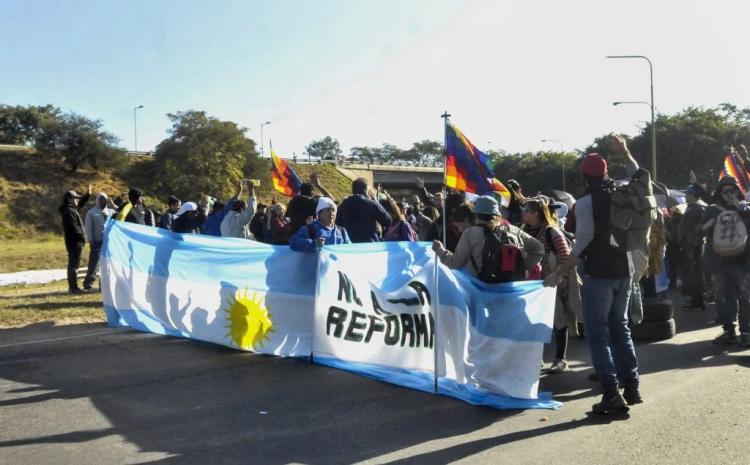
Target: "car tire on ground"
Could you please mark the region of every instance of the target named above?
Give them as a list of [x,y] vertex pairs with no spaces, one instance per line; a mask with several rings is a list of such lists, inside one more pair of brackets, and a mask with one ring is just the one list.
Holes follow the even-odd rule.
[[644,321],[658,322],[659,321],[667,321],[673,319],[673,305],[670,300],[662,299],[648,299],[643,301],[643,317]]
[[674,319],[670,319],[666,321],[644,321],[637,325],[633,325],[631,328],[631,336],[634,341],[643,342],[654,342],[671,339],[676,333],[676,328]]

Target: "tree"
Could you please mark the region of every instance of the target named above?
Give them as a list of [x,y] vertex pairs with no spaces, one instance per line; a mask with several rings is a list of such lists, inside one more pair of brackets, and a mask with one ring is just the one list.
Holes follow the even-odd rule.
[[39,126],[34,135],[35,147],[43,156],[60,158],[74,173],[84,164],[97,168],[124,156],[121,149],[117,148],[118,138],[103,129],[103,124],[101,120],[95,120],[73,113],[46,117],[41,120]]
[[49,125],[61,117],[62,113],[60,109],[51,105],[39,106],[18,106],[0,105],[0,143],[4,144],[19,145],[34,145],[41,134],[42,128]]
[[443,144],[436,141],[424,140],[419,142],[415,142],[410,150],[414,154],[415,162],[422,165],[435,165],[437,162],[441,161],[444,155]]
[[[690,181],[689,173],[692,169],[702,182],[717,180],[725,156],[733,146],[750,144],[750,109],[739,109],[733,105],[725,103],[710,109],[690,107],[674,115],[658,114],[656,121],[656,144],[658,180],[672,187],[685,187]],[[628,143],[635,158],[642,167],[651,170],[651,127],[650,123]]]
[[254,173],[261,169],[263,162],[259,159],[254,142],[245,136],[246,129],[238,127],[234,122],[220,120],[214,117],[207,116],[205,112],[191,110],[167,115],[173,124],[167,132],[171,135],[158,145],[154,154],[156,177],[159,181],[161,189],[185,198],[195,198],[202,193],[222,198],[226,198],[238,180],[245,177],[244,170],[250,168]]
[[496,177],[504,183],[511,178],[518,181],[526,195],[534,195],[539,191],[544,192],[554,189],[562,189],[562,175],[564,166],[566,190],[576,195],[582,193],[583,187],[579,169],[580,160],[577,154],[568,152],[541,152],[533,153],[527,152],[498,156],[494,158],[494,172]]
[[318,158],[320,160],[338,160],[342,153],[339,143],[336,139],[332,139],[329,135],[322,139],[311,142],[306,148],[307,153],[312,157]]

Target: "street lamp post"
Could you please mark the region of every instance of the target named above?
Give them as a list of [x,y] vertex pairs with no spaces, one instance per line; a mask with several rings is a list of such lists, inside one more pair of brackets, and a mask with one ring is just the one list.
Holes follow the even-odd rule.
[[145,107],[142,105],[140,105],[133,108],[134,124],[134,152],[138,153],[137,144],[137,122],[136,113],[138,109],[141,109]]
[[560,140],[550,139],[541,139],[541,143],[555,143],[559,144],[562,158],[561,160],[562,170],[562,190],[566,192],[565,168],[564,151],[563,145]]
[[608,56],[605,58],[616,59],[643,59],[647,61],[649,65],[650,75],[650,97],[651,117],[651,159],[652,177],[655,182],[657,179],[656,144],[655,112],[654,101],[653,70],[652,62],[648,57],[641,55],[617,55],[615,56]]
[[267,122],[261,123],[260,127],[261,135],[261,158],[265,157],[264,156],[264,144],[263,131],[263,127],[266,125],[271,124],[271,121],[265,121]]

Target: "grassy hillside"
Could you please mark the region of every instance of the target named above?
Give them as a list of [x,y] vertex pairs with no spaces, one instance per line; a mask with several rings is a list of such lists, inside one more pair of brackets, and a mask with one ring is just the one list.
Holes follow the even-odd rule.
[[[73,174],[60,163],[39,157],[33,150],[9,146],[0,146],[0,239],[45,242],[52,236],[61,235],[62,229],[57,209],[66,190],[85,191],[87,185],[92,184],[95,192],[104,191],[111,196],[124,195],[129,186],[136,186],[144,190],[147,196],[147,205],[161,210],[168,193],[154,191],[151,184],[148,166],[150,157],[129,157],[126,166],[113,170],[94,170],[86,167]],[[291,164],[303,180],[308,180],[311,173],[316,170],[323,185],[339,200],[350,194],[351,181],[336,170],[335,166],[327,164]],[[256,194],[262,202],[270,203],[273,198],[278,202],[287,203],[289,199],[273,191],[269,173],[259,173],[263,184]]]

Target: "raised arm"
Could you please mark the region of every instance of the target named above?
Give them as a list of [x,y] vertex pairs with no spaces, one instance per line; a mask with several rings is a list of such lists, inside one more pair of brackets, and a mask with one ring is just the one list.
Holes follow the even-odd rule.
[[310,183],[320,191],[325,197],[329,197],[335,202],[336,200],[332,194],[321,184],[317,173],[313,172],[310,177]]

